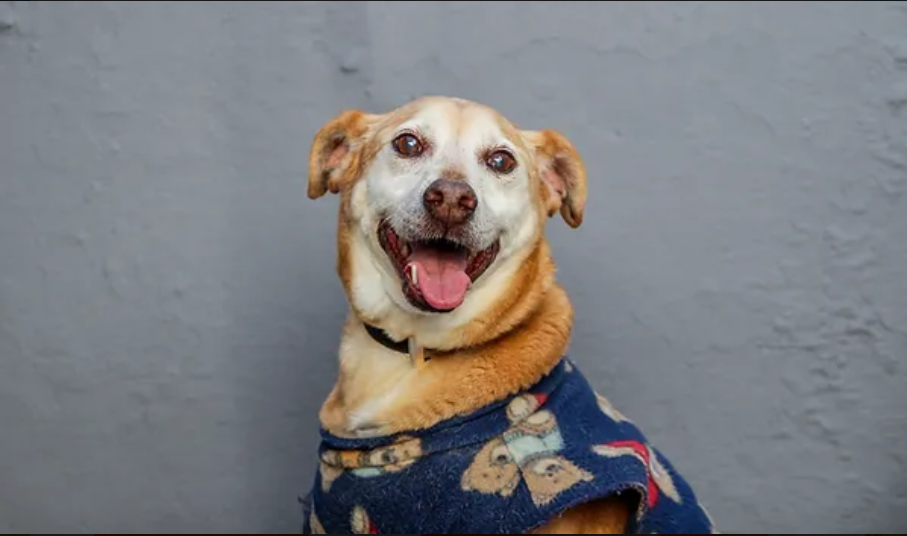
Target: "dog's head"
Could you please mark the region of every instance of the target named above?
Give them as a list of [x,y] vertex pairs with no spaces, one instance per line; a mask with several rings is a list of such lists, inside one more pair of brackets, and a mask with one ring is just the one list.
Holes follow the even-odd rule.
[[540,245],[546,220],[559,212],[572,228],[581,225],[586,194],[586,170],[576,150],[564,136],[552,130],[523,131],[487,106],[456,98],[424,97],[382,115],[348,110],[324,125],[316,135],[310,153],[308,196],[314,200],[329,192],[341,194],[338,241],[338,270],[353,309],[366,321],[377,323],[400,338],[414,336],[444,345],[439,334],[477,319],[504,295],[528,254]]

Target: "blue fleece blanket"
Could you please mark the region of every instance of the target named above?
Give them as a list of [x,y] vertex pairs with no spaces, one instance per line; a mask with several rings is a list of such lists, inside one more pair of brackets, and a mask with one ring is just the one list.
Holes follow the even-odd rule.
[[524,392],[463,417],[452,419],[420,432],[373,439],[344,439],[322,431],[319,470],[312,490],[303,501],[304,516],[303,533],[404,534],[506,534],[525,533],[540,526],[568,508],[590,500],[616,494],[631,494],[638,502],[628,532],[645,533],[714,533],[711,521],[688,484],[663,455],[649,444],[644,435],[605,399],[596,393],[573,363],[566,358],[538,384]]

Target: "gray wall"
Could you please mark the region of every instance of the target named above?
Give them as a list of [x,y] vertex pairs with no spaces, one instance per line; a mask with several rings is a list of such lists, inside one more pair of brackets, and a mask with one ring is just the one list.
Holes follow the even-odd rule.
[[723,530],[729,531],[881,532],[907,528],[907,3],[813,3],[483,3],[306,2],[302,3],[0,3],[0,530],[21,532],[296,531],[300,521],[295,500],[313,478],[317,410],[332,381],[344,299],[333,271],[335,198],[314,204],[305,198],[307,149],[321,123],[349,106],[382,111],[425,93],[453,94],[487,102],[527,127],[555,127],[570,135],[588,161],[591,185],[585,225],[574,232],[557,220],[550,227],[561,276],[579,311],[572,353],[597,386],[632,417],[690,479]]

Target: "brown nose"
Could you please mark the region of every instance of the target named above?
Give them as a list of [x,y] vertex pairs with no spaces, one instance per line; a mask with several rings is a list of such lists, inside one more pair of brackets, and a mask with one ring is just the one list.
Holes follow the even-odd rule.
[[461,225],[474,213],[478,203],[474,190],[465,182],[461,180],[445,179],[441,178],[435,181],[427,188],[423,196],[423,203],[430,216],[449,226]]

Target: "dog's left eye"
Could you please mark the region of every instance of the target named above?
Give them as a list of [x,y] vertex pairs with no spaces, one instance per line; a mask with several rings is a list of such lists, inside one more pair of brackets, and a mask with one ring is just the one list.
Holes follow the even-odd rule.
[[424,147],[423,143],[414,134],[405,133],[398,136],[393,140],[392,145],[395,151],[400,155],[406,157],[416,157],[422,154]]
[[498,173],[509,173],[516,167],[516,160],[510,152],[503,150],[498,150],[489,154],[486,158],[485,163],[490,169]]

